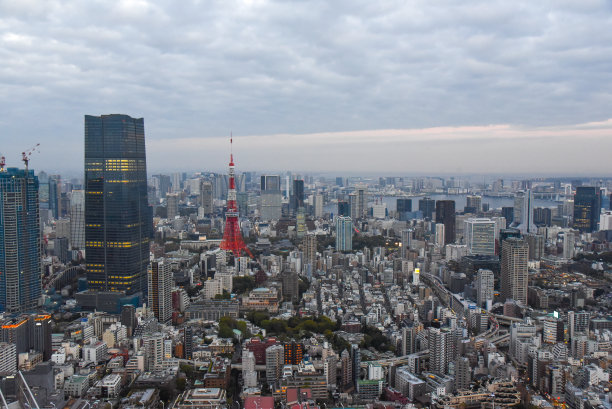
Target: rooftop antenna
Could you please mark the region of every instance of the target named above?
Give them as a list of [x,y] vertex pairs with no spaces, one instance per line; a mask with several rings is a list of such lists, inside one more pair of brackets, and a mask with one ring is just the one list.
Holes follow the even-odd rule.
[[28,167],[30,159],[30,155],[31,156],[33,152],[37,151],[39,146],[41,145],[38,142],[35,146],[23,152],[22,153],[22,160],[24,163],[26,172],[28,171]]
[[3,172],[5,172],[5,168],[6,160],[4,155],[0,156],[0,173]]

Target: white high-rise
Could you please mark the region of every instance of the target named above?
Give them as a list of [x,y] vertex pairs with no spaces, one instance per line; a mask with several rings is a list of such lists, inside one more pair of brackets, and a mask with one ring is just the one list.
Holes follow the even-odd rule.
[[466,243],[470,254],[475,255],[495,255],[496,223],[490,219],[486,218],[471,218],[465,221],[465,226],[464,230]]
[[278,381],[281,375],[284,364],[284,349],[283,345],[273,345],[269,347],[265,350],[266,360],[266,377],[267,383],[271,385]]
[[70,226],[71,248],[74,250],[78,249],[84,251],[85,247],[85,199],[84,190],[73,190],[70,199]]
[[253,352],[248,350],[244,348],[242,356],[242,368],[243,382],[244,388],[253,388],[257,386],[257,373],[255,367],[256,360]]
[[150,307],[158,321],[162,323],[170,321],[172,314],[172,289],[174,281],[173,274],[170,263],[166,263],[164,259],[159,259],[150,262],[148,270],[148,302]]
[[[537,228],[534,223],[534,202],[532,193],[530,189],[529,189],[524,192],[520,192],[515,199],[515,204],[514,219],[515,223],[522,234],[533,233],[537,233]],[[520,206],[519,216],[517,219],[517,205]]]
[[276,175],[261,175],[260,206],[260,216],[262,220],[267,221],[280,219],[282,212],[282,200],[280,176]]
[[444,247],[445,233],[445,225],[442,223],[439,223],[435,224],[435,244],[439,247]]
[[566,231],[564,234],[563,247],[563,257],[567,259],[573,258],[575,254],[575,236],[574,232],[570,231]]
[[481,307],[487,305],[487,302],[492,302],[494,298],[494,275],[493,271],[486,269],[479,269],[477,275],[476,283],[477,299],[478,306]]

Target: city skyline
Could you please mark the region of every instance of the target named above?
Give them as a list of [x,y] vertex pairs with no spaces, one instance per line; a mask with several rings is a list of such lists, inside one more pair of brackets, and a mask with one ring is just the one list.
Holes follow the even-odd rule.
[[185,1],[179,9],[159,2],[125,1],[118,3],[75,4],[59,2],[0,4],[0,42],[6,64],[0,75],[1,122],[6,136],[2,149],[12,167],[23,150],[41,142],[35,168],[64,172],[80,169],[83,147],[80,135],[82,115],[123,113],[147,119],[151,171],[202,169],[223,171],[229,132],[236,134],[236,150],[244,169],[382,173],[416,172],[437,174],[504,173],[607,175],[605,152],[612,150],[610,114],[607,109],[612,99],[610,35],[601,31],[611,13],[605,2],[555,3],[512,2],[422,3],[399,5],[387,2],[288,4],[264,1],[220,2],[204,6]]

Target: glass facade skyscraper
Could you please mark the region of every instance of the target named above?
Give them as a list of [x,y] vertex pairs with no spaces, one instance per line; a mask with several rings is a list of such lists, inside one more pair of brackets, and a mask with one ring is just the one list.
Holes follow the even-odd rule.
[[38,179],[31,170],[22,170],[15,168],[8,168],[6,172],[0,172],[0,312],[21,312],[36,309],[41,293],[41,264],[40,260],[41,242],[38,189],[39,185]]
[[574,219],[573,221],[574,227],[582,232],[592,232],[597,230],[597,225],[599,221],[601,205],[600,204],[600,188],[594,187],[581,186],[576,188],[576,193],[574,197]]
[[436,202],[436,223],[443,223],[445,227],[445,237],[444,244],[450,244],[455,242],[455,224],[456,220],[455,209],[455,201],[451,200],[440,200]]
[[85,239],[87,278],[90,290],[147,294],[147,269],[149,261],[149,243],[152,230],[152,212],[148,205],[146,163],[144,132],[144,122],[142,118],[132,118],[126,115],[85,116]]

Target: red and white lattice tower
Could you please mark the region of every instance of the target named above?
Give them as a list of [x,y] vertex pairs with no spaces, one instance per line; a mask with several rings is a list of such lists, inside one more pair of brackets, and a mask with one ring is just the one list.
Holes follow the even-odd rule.
[[[231,251],[235,257],[239,257],[243,249],[249,256],[253,257],[243,240],[240,229],[238,208],[236,200],[236,192],[235,173],[233,157],[233,153],[232,150],[230,154],[229,173],[229,185],[226,209],[226,219],[224,233],[220,246],[221,250]],[[232,146],[232,137],[230,140],[230,146]]]

